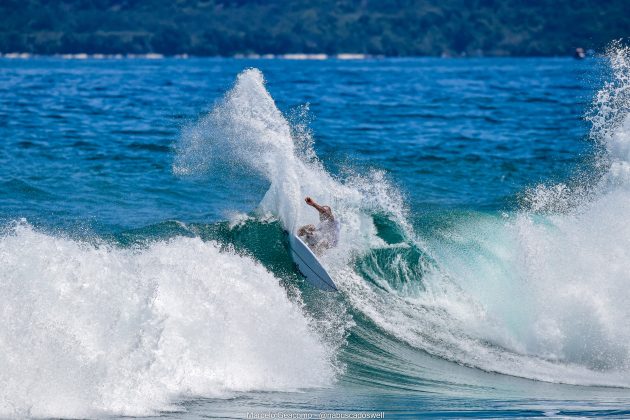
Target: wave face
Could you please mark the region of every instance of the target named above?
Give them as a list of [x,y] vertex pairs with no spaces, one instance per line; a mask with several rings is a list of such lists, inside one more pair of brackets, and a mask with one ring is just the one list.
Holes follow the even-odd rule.
[[220,249],[216,243],[181,237],[157,242],[139,249],[124,249],[102,243],[92,244],[38,232],[29,225],[21,222],[0,237],[0,253],[3,263],[0,267],[3,323],[0,327],[0,417],[47,416],[81,417],[108,414],[143,415],[170,408],[172,397],[181,395],[227,396],[236,391],[262,390],[271,391],[327,386],[332,383],[335,373],[331,360],[331,350],[314,331],[297,302],[288,299],[277,278],[250,258]]

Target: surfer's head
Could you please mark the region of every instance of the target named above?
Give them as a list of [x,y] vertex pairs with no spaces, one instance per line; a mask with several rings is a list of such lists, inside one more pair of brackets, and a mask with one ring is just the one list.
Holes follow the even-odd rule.
[[328,206],[322,206],[323,211],[320,211],[319,215],[320,217],[320,221],[330,220],[334,220],[334,217],[331,208]]

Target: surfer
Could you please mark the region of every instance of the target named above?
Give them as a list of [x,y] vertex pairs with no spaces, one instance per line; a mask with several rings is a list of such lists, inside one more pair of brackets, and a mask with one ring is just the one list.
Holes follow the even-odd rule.
[[323,250],[331,248],[337,245],[339,236],[340,226],[339,222],[335,219],[330,206],[322,206],[317,203],[310,197],[306,197],[305,202],[319,212],[320,223],[317,227],[312,224],[302,226],[298,231],[298,236],[303,237],[306,244],[317,253],[321,253]]

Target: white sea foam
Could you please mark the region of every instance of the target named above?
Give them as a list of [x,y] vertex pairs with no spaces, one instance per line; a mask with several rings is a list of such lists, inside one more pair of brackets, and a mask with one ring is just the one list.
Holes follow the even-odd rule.
[[275,277],[250,258],[227,251],[221,252],[215,243],[188,238],[153,243],[141,249],[122,249],[104,244],[91,244],[38,232],[25,222],[6,230],[0,238],[0,287],[2,322],[0,326],[0,417],[47,416],[83,417],[110,414],[141,415],[168,408],[174,398],[181,396],[225,396],[235,391],[258,390],[294,390],[298,388],[328,386],[334,379],[331,351],[314,331],[298,304],[291,302]]
[[232,175],[235,182],[243,182],[245,176],[253,174],[268,181],[269,187],[257,210],[262,214],[268,213],[279,219],[287,230],[295,231],[299,225],[318,222],[317,213],[304,203],[305,196],[311,196],[321,203],[331,205],[335,214],[342,220],[342,236],[346,237],[344,243],[358,246],[369,241],[377,241],[371,216],[371,212],[384,212],[404,223],[402,200],[379,171],[361,176],[349,176],[344,180],[336,179],[327,172],[320,161],[316,159],[309,130],[291,127],[266,89],[262,73],[256,69],[249,69],[239,75],[234,86],[206,117],[185,131],[177,148],[174,171],[183,175],[212,171],[213,177]]
[[[583,365],[595,370],[624,376],[624,385],[630,386],[630,307],[627,303],[630,298],[630,225],[626,223],[630,208],[630,49],[614,42],[607,55],[612,77],[596,95],[589,118],[592,123],[591,138],[605,148],[598,166],[602,172],[594,185],[579,185],[571,190],[565,187],[562,197],[537,195],[535,200],[553,206],[559,201],[564,210],[541,218],[531,211],[524,211],[507,224],[507,233],[512,239],[513,247],[509,262],[521,290],[520,301],[525,307],[521,311],[529,316],[515,335],[528,352]],[[542,192],[559,187],[538,187]]]

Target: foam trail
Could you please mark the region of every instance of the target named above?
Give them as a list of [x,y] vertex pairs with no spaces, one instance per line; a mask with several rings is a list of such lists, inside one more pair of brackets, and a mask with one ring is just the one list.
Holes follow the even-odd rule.
[[173,398],[180,396],[224,396],[235,391],[262,390],[294,390],[299,388],[327,386],[334,380],[335,372],[331,364],[332,352],[314,332],[299,305],[290,301],[274,276],[251,259],[228,252],[220,252],[217,245],[194,238],[178,238],[165,242],[156,242],[142,249],[122,249],[104,244],[95,245],[40,233],[24,222],[10,229],[0,237],[0,285],[2,320],[0,327],[0,417],[97,416],[105,414],[144,415],[169,408]]
[[404,224],[401,200],[385,180],[382,173],[375,172],[369,176],[351,178],[344,182],[333,178],[315,157],[308,130],[293,130],[266,89],[262,73],[256,69],[249,69],[238,75],[235,85],[206,117],[184,132],[177,148],[178,152],[174,164],[174,172],[185,175],[198,174],[211,171],[213,175],[223,173],[234,182],[243,182],[244,177],[249,174],[265,179],[270,185],[259,205],[259,212],[269,213],[278,218],[287,230],[295,231],[298,225],[317,222],[317,215],[303,203],[304,196],[311,195],[318,201],[332,205],[337,215],[344,220],[344,233],[347,240],[361,232],[366,234],[357,242],[375,240],[371,212],[378,211],[394,215]]
[[304,171],[303,165],[295,156],[295,150],[289,125],[275,105],[273,100],[265,88],[262,73],[254,68],[239,74],[235,85],[209,115],[185,133],[179,146],[174,168],[176,173],[183,174],[197,173],[207,171],[218,166],[237,172],[236,176],[241,179],[245,172],[253,171],[271,182],[263,207],[279,216],[287,229],[294,230],[299,208],[294,199],[300,195],[300,176]]

